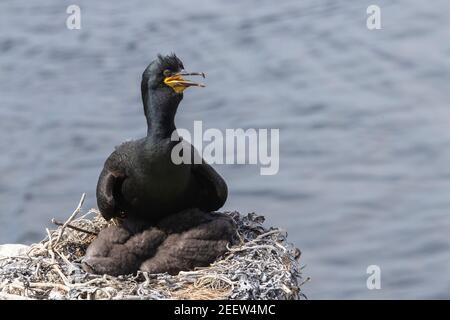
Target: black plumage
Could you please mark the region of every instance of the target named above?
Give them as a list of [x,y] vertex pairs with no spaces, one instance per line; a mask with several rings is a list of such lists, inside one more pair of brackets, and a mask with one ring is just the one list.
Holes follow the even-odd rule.
[[[171,141],[172,133],[176,130],[174,118],[179,104],[183,98],[183,91],[187,86],[199,85],[182,78],[184,66],[175,55],[165,56],[160,56],[145,69],[142,77],[141,88],[144,111],[147,121],[147,136],[138,140],[123,143],[108,157],[99,178],[97,188],[97,200],[99,209],[104,219],[118,218],[119,224],[102,230],[99,235],[90,245],[83,260],[83,268],[90,272],[116,275],[135,272],[140,269],[151,273],[162,272],[174,273],[200,266],[206,266],[226,251],[226,244],[232,241],[234,233],[234,225],[227,215],[209,213],[223,207],[227,197],[227,185],[220,175],[202,159],[199,164],[191,163],[174,164],[171,157],[172,150],[179,141]],[[197,156],[195,148],[188,144],[188,149],[192,160]]]
[[[183,70],[183,63],[174,55],[164,57],[160,56],[147,67],[142,76],[141,89],[144,108],[148,128],[146,137],[139,140],[123,143],[108,158],[99,179],[97,189],[97,200],[100,212],[108,220],[114,217],[125,216],[128,221],[145,222],[151,223],[157,221],[163,217],[188,208],[197,208],[207,211],[214,211],[223,206],[227,197],[227,187],[225,182],[217,172],[204,161],[200,164],[174,164],[171,158],[172,149],[179,141],[171,141],[171,136],[176,128],[174,120],[178,106],[183,97],[183,93],[178,93],[172,88],[164,83],[165,73],[176,74]],[[197,151],[190,145],[192,154]]]

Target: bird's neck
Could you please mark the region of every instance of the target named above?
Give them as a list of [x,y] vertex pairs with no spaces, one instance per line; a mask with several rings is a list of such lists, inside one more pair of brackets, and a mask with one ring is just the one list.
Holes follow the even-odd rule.
[[177,108],[182,98],[183,97],[162,92],[149,91],[143,95],[144,110],[147,121],[148,130],[147,133],[147,137],[161,139],[170,137],[175,129],[175,116]]

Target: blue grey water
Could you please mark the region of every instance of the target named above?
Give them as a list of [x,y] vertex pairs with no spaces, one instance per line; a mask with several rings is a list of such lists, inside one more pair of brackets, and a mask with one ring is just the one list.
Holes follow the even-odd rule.
[[[191,128],[194,120],[203,120],[204,128],[280,128],[280,170],[276,176],[260,176],[258,166],[216,165],[228,182],[230,193],[225,210],[255,211],[266,216],[269,223],[287,229],[290,239],[303,251],[304,275],[313,278],[303,289],[310,299],[335,298],[450,298],[450,4],[447,0],[351,1],[297,0],[276,2],[267,0],[233,1],[104,1],[72,0],[4,1],[0,6],[0,242],[28,242],[40,240],[52,216],[62,219],[71,213],[83,192],[88,194],[85,209],[95,205],[95,185],[104,160],[118,143],[127,139],[141,137],[146,131],[140,96],[140,77],[145,66],[159,53],[175,52],[183,59],[186,69],[207,72],[206,88],[187,90],[176,120],[178,127]],[[369,31],[366,27],[366,8],[370,3],[381,6],[382,30]],[[68,30],[65,26],[68,4],[81,6],[81,30]],[[366,267],[373,264],[381,267],[381,290],[367,290]]]

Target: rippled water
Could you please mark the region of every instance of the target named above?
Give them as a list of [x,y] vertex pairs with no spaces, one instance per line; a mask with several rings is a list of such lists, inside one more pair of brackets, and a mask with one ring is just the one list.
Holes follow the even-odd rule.
[[[145,125],[140,98],[140,76],[145,66],[159,53],[176,52],[183,60],[187,69],[206,71],[207,89],[188,91],[177,116],[178,127],[191,128],[194,120],[203,120],[204,128],[280,128],[280,173],[274,176],[260,176],[256,166],[216,166],[229,183],[230,196],[225,209],[258,212],[268,217],[269,222],[287,229],[291,240],[302,249],[305,274],[313,278],[304,288],[309,298],[450,298],[450,160],[450,40],[450,5],[448,1],[376,1],[382,8],[382,31],[368,31],[365,25],[367,1],[271,1],[191,1],[182,5],[177,0],[155,5],[146,0],[126,1],[110,6],[109,2],[44,0],[37,3],[26,1],[1,1],[0,9],[0,242],[27,242],[40,240],[43,228],[52,217],[64,218],[70,214],[83,191],[88,193],[87,207],[95,205],[95,185],[104,160],[119,142],[144,135]],[[65,28],[66,6],[73,3],[81,5],[83,30],[71,31]],[[370,291],[366,288],[366,267],[372,264],[380,265],[382,272],[382,289]]]

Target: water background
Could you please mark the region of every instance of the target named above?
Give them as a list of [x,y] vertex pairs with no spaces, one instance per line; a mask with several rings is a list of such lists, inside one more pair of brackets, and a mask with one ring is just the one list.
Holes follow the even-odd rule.
[[[71,213],[83,192],[87,192],[86,209],[95,205],[95,185],[104,161],[116,145],[127,139],[142,137],[146,131],[140,98],[140,77],[145,66],[159,53],[176,52],[189,70],[207,72],[207,88],[187,90],[176,120],[178,127],[191,128],[194,120],[203,120],[203,128],[280,128],[280,172],[274,176],[261,176],[257,166],[215,166],[228,182],[230,194],[225,210],[257,211],[266,216],[269,223],[288,229],[290,239],[303,251],[304,274],[313,278],[303,289],[310,298],[450,298],[450,4],[447,0],[359,1],[270,1],[266,0],[234,1],[134,1],[42,0],[38,2],[4,0],[0,5],[0,243],[39,241],[52,216],[63,220]],[[76,31],[65,29],[66,6],[77,3],[82,9],[82,30]],[[382,30],[370,31],[366,28],[366,7],[376,3],[382,7]],[[382,289],[369,291],[366,287],[366,267],[372,264],[380,265],[382,272]]]

